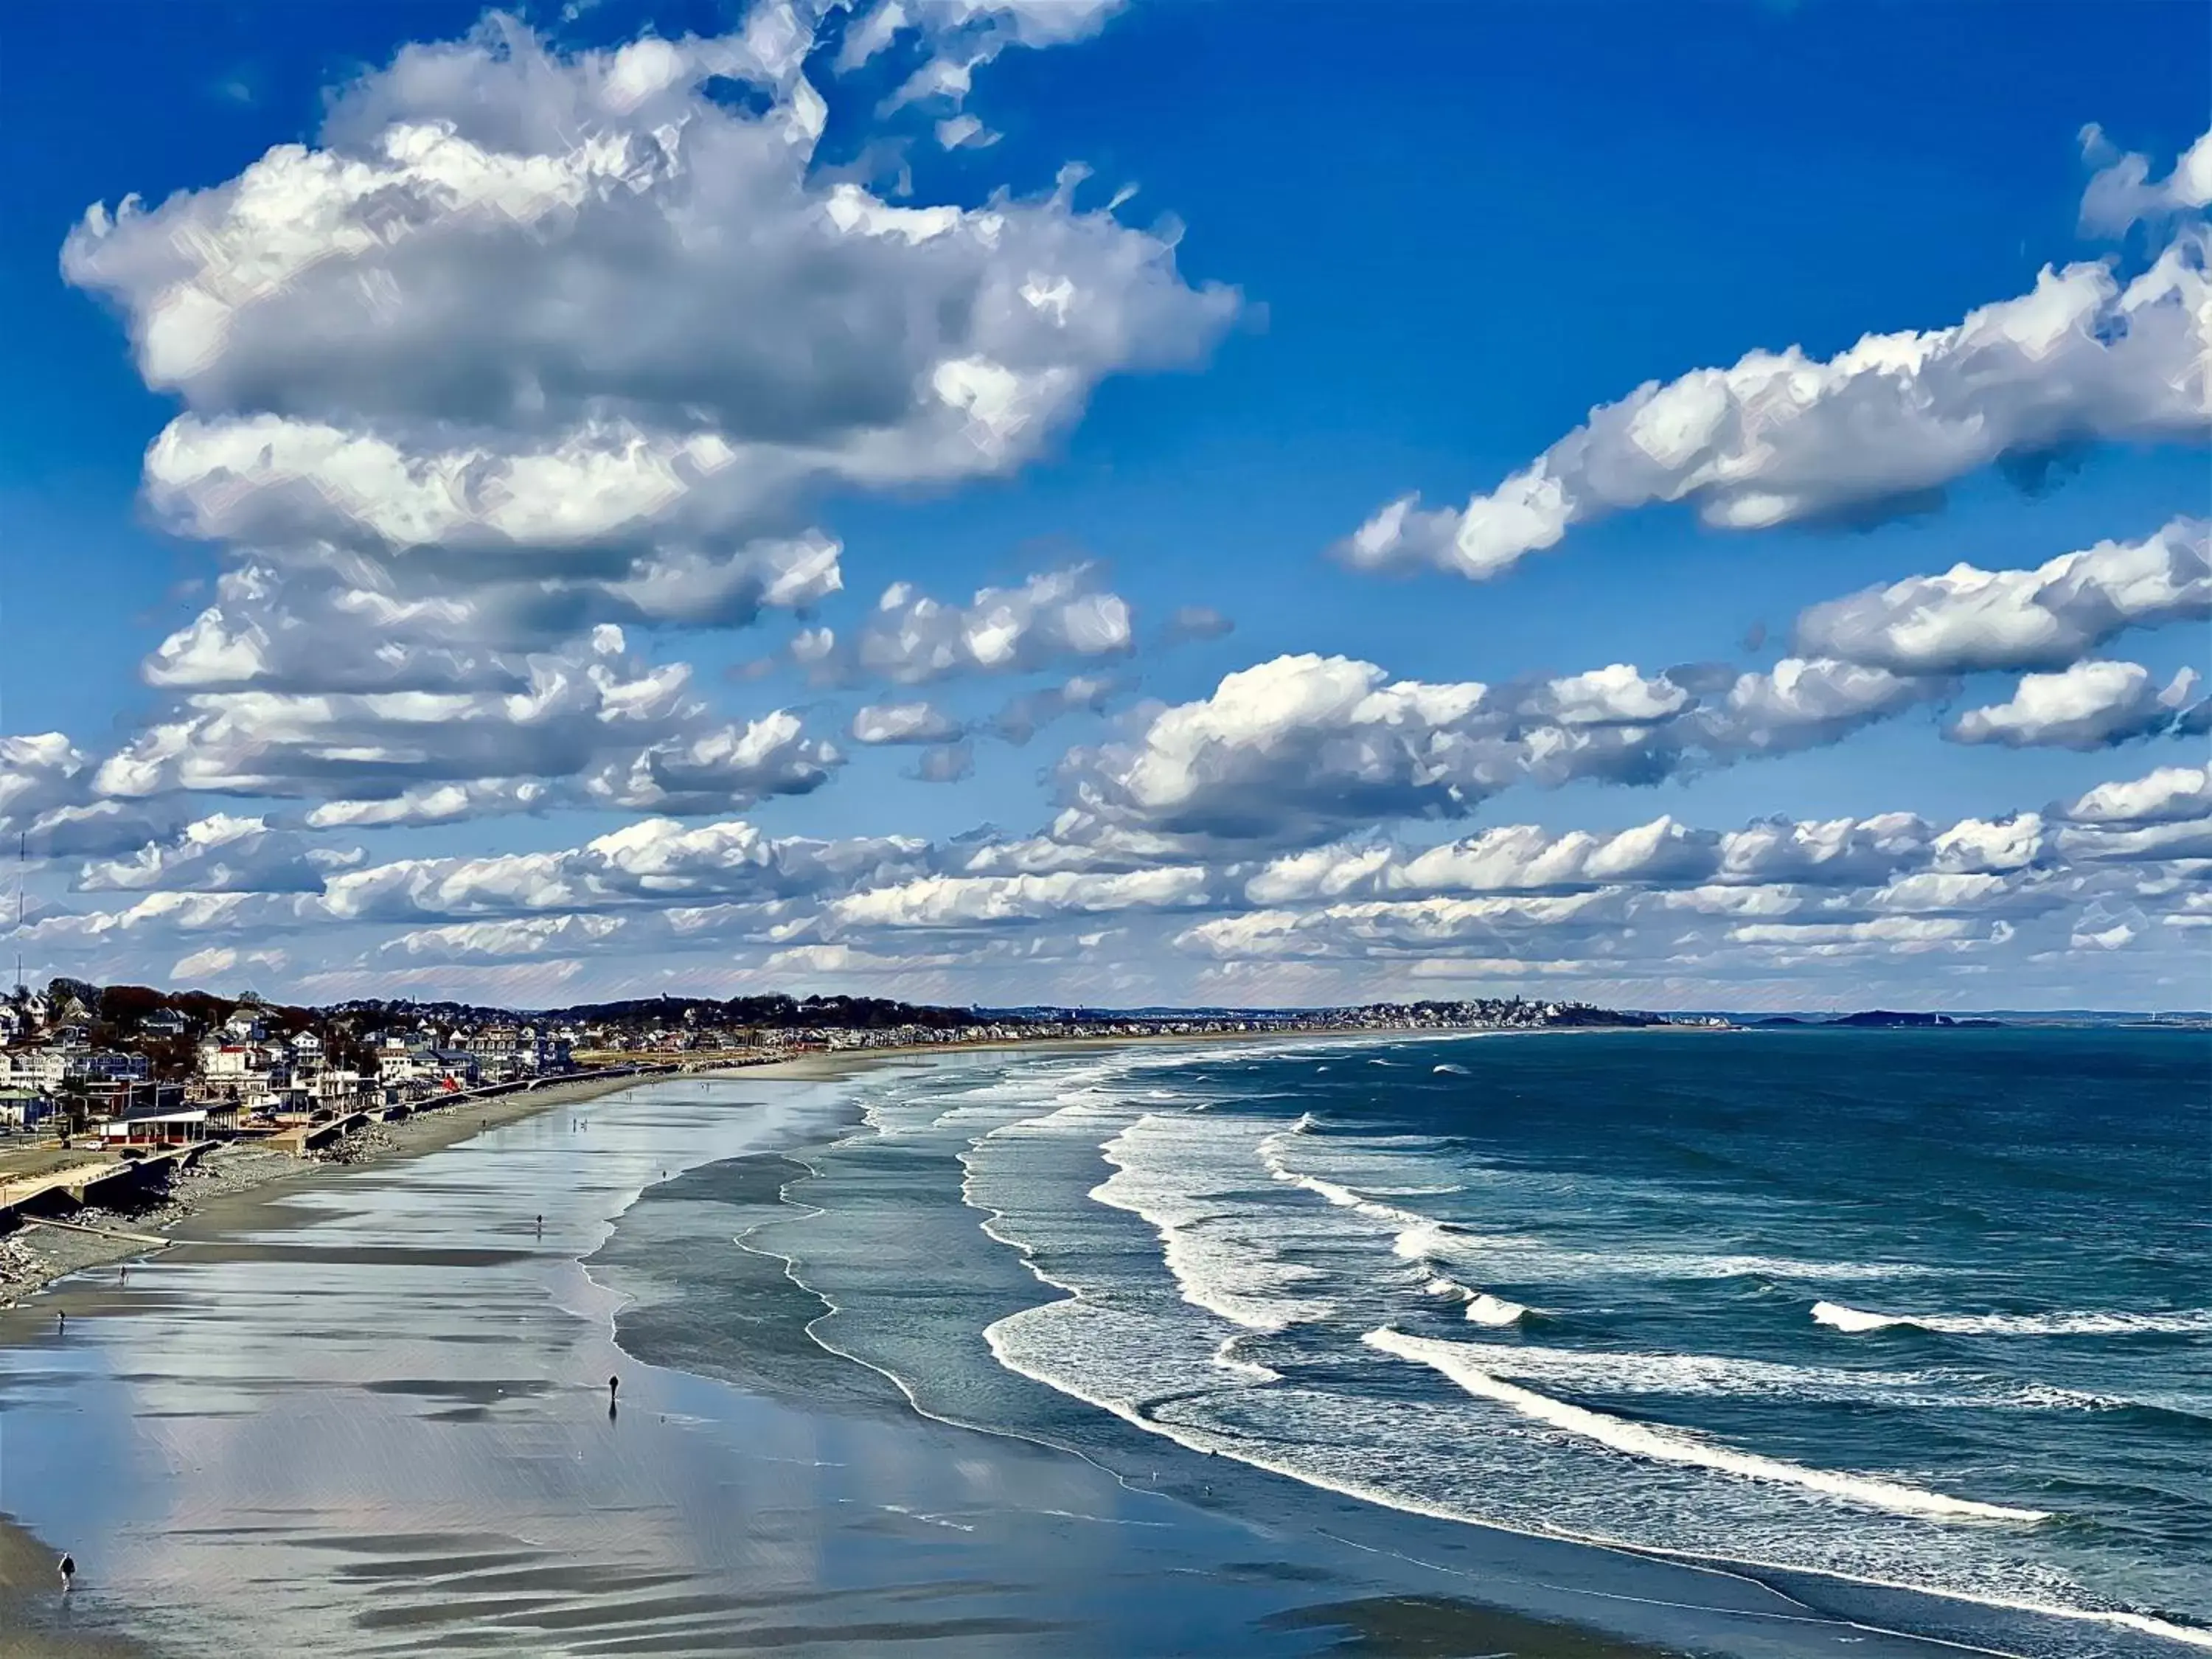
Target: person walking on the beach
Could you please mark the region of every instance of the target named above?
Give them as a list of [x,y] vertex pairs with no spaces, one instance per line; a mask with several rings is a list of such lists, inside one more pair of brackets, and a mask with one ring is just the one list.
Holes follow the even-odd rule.
[[65,1553],[59,1559],[58,1568],[64,1589],[65,1594],[73,1588],[73,1579],[76,1569],[73,1556]]
[[65,1311],[58,1310],[58,1316],[57,1334],[65,1334],[66,1325],[66,1315]]

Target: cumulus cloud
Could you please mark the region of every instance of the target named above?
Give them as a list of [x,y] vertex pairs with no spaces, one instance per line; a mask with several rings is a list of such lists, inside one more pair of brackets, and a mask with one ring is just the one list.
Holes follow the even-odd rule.
[[947,928],[1142,908],[1176,908],[1203,902],[1212,884],[1208,871],[1198,866],[1180,866],[1119,874],[1094,875],[1069,872],[1040,875],[926,877],[898,885],[871,889],[834,900],[826,907],[827,921],[839,928]]
[[1226,676],[1209,697],[1156,711],[1127,740],[1071,752],[1060,775],[1068,809],[1061,837],[1083,841],[1112,827],[1148,831],[1196,845],[1291,845],[1322,840],[1352,824],[1396,818],[1459,817],[1516,781],[1555,786],[1583,779],[1648,784],[1696,767],[1820,745],[1940,693],[1942,684],[1850,664],[1786,658],[1765,672],[1647,676],[1628,665],[1506,686],[1392,681],[1374,664],[1309,654],[1280,658]]
[[2141,861],[2212,858],[2212,767],[2160,767],[2140,778],[2105,783],[2051,809],[2050,815],[2059,823],[2058,845],[2069,857],[2088,860]]
[[2205,275],[2206,236],[2200,228],[2173,241],[2145,271],[2124,281],[2104,263],[2044,270],[2032,292],[1978,309],[1955,325],[1930,331],[1869,335],[1833,359],[1818,360],[1799,348],[1750,353],[1730,368],[1701,369],[1593,410],[1588,422],[1497,487],[1459,508],[1425,509],[1410,495],[1378,512],[1338,550],[1355,567],[1383,569],[1432,567],[1478,580],[1491,577],[1561,540],[1572,526],[1654,503],[1686,502],[1712,528],[1753,529],[1811,520],[1879,516],[1990,464],[2094,441],[2199,440],[2209,424],[2206,363],[2212,342],[2212,293]]
[[[527,781],[591,775],[596,797],[673,810],[813,786],[835,762],[826,746],[755,765],[781,719],[721,730],[700,709],[659,732],[628,700],[646,688],[592,688],[586,642],[596,629],[743,626],[767,607],[803,611],[840,587],[840,547],[803,517],[821,492],[937,484],[1006,472],[1040,452],[1107,375],[1191,362],[1237,312],[1235,295],[1182,280],[1171,240],[1076,207],[1072,176],[1048,195],[968,206],[898,204],[815,159],[828,108],[801,70],[813,40],[811,15],[765,4],[738,33],[563,54],[512,18],[495,16],[465,40],[415,46],[334,94],[315,142],[275,147],[226,184],[87,214],[64,248],[64,275],[122,313],[143,379],[186,405],[147,452],[146,499],[167,528],[229,545],[215,600],[147,659],[145,678],[179,700],[98,775],[98,789],[136,799],[180,786],[328,797],[327,821],[374,822],[374,801],[407,799],[406,823],[519,805]],[[911,2],[877,11],[875,37],[967,70],[1008,45],[1048,45],[1089,33],[1105,9]],[[1109,651],[1085,630],[1127,626],[1111,595],[1070,592],[1008,650],[1008,667],[1055,649]],[[971,617],[973,665],[1000,667],[993,619]],[[662,697],[676,696],[678,664],[656,672]]]
[[1131,612],[1126,600],[1100,586],[1100,574],[1094,566],[1082,565],[1032,574],[1018,587],[981,589],[966,605],[938,601],[903,582],[887,587],[870,617],[847,638],[825,629],[812,630],[794,643],[794,654],[817,684],[850,685],[873,680],[911,687],[966,676],[1027,672],[1070,660],[1101,660],[1127,655],[1133,648]]
[[538,810],[556,799],[554,787],[536,779],[481,779],[465,782],[418,786],[381,799],[329,800],[318,804],[305,814],[304,822],[312,829],[368,828],[425,825]]
[[2106,541],[2029,569],[1983,570],[1962,562],[1942,575],[1914,578],[1814,606],[1796,620],[1797,650],[1869,665],[1906,675],[1948,675],[1989,670],[2050,670],[2067,667],[2125,629],[2212,618],[2212,526],[2202,519],[2179,517],[2145,539],[2130,543]]
[[1522,954],[1510,947],[1515,933],[1541,936],[1543,953],[1554,955],[1570,933],[1586,934],[1619,919],[1618,896],[1600,891],[1562,896],[1429,898],[1397,902],[1341,902],[1305,910],[1261,909],[1201,922],[1178,935],[1175,944],[1183,951],[1222,960],[1350,955],[1375,957],[1431,955],[1440,948],[1472,941],[1500,958]]
[[2168,732],[2204,730],[2207,704],[2189,702],[2200,677],[2193,668],[2183,668],[2163,690],[2141,664],[2086,659],[2059,673],[2025,675],[2008,702],[1964,711],[1946,732],[1952,739],[1964,743],[2094,750]]
[[837,891],[861,882],[923,868],[926,843],[902,837],[858,837],[838,841],[770,836],[742,820],[694,825],[665,817],[642,819],[574,848],[545,853],[401,860],[337,874],[326,884],[324,908],[334,918],[362,921],[499,918],[714,899],[765,900]]
[[173,964],[169,975],[170,982],[187,984],[220,975],[230,975],[242,968],[282,971],[289,960],[284,951],[273,950],[241,952],[233,947],[219,946],[203,949],[183,957]]
[[848,732],[854,742],[868,745],[950,743],[963,735],[963,722],[927,701],[866,705],[854,713]]
[[722,811],[817,787],[842,761],[834,746],[806,732],[799,715],[781,710],[742,724],[718,720],[691,692],[688,665],[650,665],[631,652],[621,629],[607,623],[563,648],[496,661],[498,673],[465,689],[309,692],[257,689],[196,692],[100,763],[89,784],[99,795],[128,801],[189,791],[322,799],[308,820],[313,827],[432,823],[488,813],[538,809],[562,800],[684,812]]
[[2080,215],[2081,230],[2091,234],[2119,235],[2138,222],[2159,222],[2212,204],[2212,131],[2201,136],[2177,160],[2165,179],[2153,180],[2151,159],[2139,152],[2118,153],[2096,123],[2084,127],[2081,136],[2085,158],[2100,167],[2085,191]]
[[187,815],[175,803],[123,801],[102,798],[95,787],[99,763],[60,732],[0,737],[0,836],[31,856],[40,858],[97,857],[130,851],[174,830]]
[[187,824],[173,837],[146,844],[130,855],[84,865],[75,884],[82,891],[320,892],[327,873],[358,860],[360,853],[313,846],[300,834],[272,827],[264,817],[219,814]]
[[1412,849],[1382,842],[1341,842],[1277,857],[1245,880],[1243,896],[1254,904],[1273,906],[1357,897],[1431,894],[1567,893],[1620,887],[1692,892],[1696,905],[1732,914],[1762,901],[1741,896],[1747,891],[1880,886],[1917,877],[1979,880],[2027,870],[2042,859],[2045,842],[2044,819],[2032,812],[1996,819],[1965,819],[1942,829],[1911,813],[1887,813],[1861,819],[1763,820],[1727,833],[1692,828],[1666,814],[1639,826],[1609,833],[1550,831],[1532,824],[1502,825],[1432,847]]
[[628,919],[618,915],[595,914],[527,917],[496,921],[459,923],[410,931],[382,946],[385,956],[437,962],[499,961],[544,955],[559,956],[602,945],[623,930]]

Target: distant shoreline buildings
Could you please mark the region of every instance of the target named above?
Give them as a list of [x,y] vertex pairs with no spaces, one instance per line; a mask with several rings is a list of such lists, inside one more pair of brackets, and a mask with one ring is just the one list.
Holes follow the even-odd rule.
[[1030,1042],[1389,1030],[1423,1031],[1726,1023],[1706,1016],[1675,1021],[1569,1001],[1503,999],[1277,1012],[951,1009],[853,998],[654,999],[531,1014],[459,1004],[360,1001],[319,1008],[57,979],[40,992],[21,987],[0,999],[0,1129],[94,1135],[125,1143],[270,1132],[461,1092],[648,1061],[697,1067],[762,1064],[811,1053]]

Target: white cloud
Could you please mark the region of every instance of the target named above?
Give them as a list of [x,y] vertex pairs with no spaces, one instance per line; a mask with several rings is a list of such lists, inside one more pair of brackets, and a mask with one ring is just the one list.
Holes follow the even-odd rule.
[[1762,673],[1647,677],[1628,665],[1515,686],[1390,681],[1375,664],[1305,654],[1277,659],[1226,676],[1208,698],[1155,711],[1127,740],[1072,752],[1060,770],[1069,811],[1056,836],[1083,842],[1114,828],[1152,832],[1193,846],[1291,845],[1322,840],[1354,824],[1403,817],[1455,817],[1516,781],[1555,786],[1581,779],[1649,784],[1690,769],[1825,744],[1940,693],[1943,684],[1850,664],[1788,658]]
[[974,71],[1010,46],[1040,48],[1073,43],[1097,34],[1125,0],[878,0],[878,3],[847,32],[838,68],[848,71],[878,55],[905,31],[914,30],[926,44],[928,55],[887,101],[890,108],[927,100],[948,100],[956,109],[970,92]]
[[1097,660],[1126,656],[1133,648],[1131,615],[1127,601],[1101,587],[1096,567],[1082,565],[1033,574],[1015,588],[984,588],[967,605],[941,603],[901,582],[884,590],[873,613],[847,639],[824,629],[803,636],[794,651],[817,684],[851,684],[876,680],[909,687],[965,676],[1026,672],[1069,660]]
[[1203,902],[1212,881],[1206,870],[1194,866],[1170,866],[1126,874],[1090,875],[1072,872],[985,877],[932,876],[890,887],[871,889],[834,900],[826,908],[827,921],[839,928],[949,928],[1140,908],[1173,908]]
[[[742,626],[765,607],[803,610],[839,588],[841,549],[803,516],[820,492],[939,484],[1005,472],[1040,453],[1107,375],[1193,362],[1237,312],[1236,295],[1182,280],[1171,240],[1075,208],[1071,179],[1044,198],[915,206],[872,193],[853,170],[816,167],[827,106],[801,72],[812,28],[787,8],[763,6],[738,34],[562,54],[512,18],[494,17],[465,40],[413,46],[336,94],[314,143],[276,146],[226,184],[87,214],[64,249],[65,276],[121,309],[144,380],[185,405],[147,453],[147,501],[168,529],[231,544],[214,602],[149,658],[145,678],[180,699],[98,771],[97,788],[139,799],[176,787],[264,790],[328,800],[322,821],[430,821],[526,805],[531,781],[578,780],[605,801],[691,810],[814,787],[836,762],[827,745],[787,738],[785,714],[728,724],[682,699],[680,663],[609,685],[586,665],[595,629]],[[969,68],[1005,47],[1080,38],[1100,20],[981,0],[933,9],[917,0],[880,18],[882,35]],[[1027,666],[1030,653],[1113,651],[1115,598],[1072,592],[1001,665],[992,619],[971,617],[972,666]],[[717,80],[756,88],[751,104],[721,97]]]
[[1294,957],[1428,955],[1443,947],[1469,943],[1501,959],[1522,953],[1510,947],[1516,935],[1540,936],[1540,954],[1557,954],[1563,939],[1603,928],[1619,918],[1620,897],[1609,890],[1555,897],[1493,896],[1337,903],[1307,910],[1262,909],[1204,921],[1179,934],[1175,942],[1183,951],[1225,960]]
[[2091,123],[2081,133],[2086,158],[2101,165],[2085,191],[2080,215],[2081,229],[2089,234],[2118,235],[2139,222],[2156,222],[2212,205],[2212,131],[2201,136],[2178,158],[2166,178],[2153,181],[2151,160],[2140,153],[2117,154],[2098,125]]
[[99,857],[130,851],[174,830],[188,815],[173,803],[124,802],[100,798],[96,791],[97,763],[60,732],[0,738],[0,837],[36,858]]
[[859,837],[841,841],[770,836],[743,820],[691,825],[671,818],[646,818],[572,849],[477,858],[406,860],[337,874],[328,882],[324,907],[334,919],[365,921],[489,918],[678,903],[706,898],[768,899],[839,891],[860,883],[918,872],[927,848],[919,841],[897,837]]
[[2064,669],[2126,629],[2212,618],[2212,525],[2183,516],[2138,543],[2104,542],[2033,568],[1986,571],[1962,562],[1941,576],[1917,577],[1817,605],[1800,616],[1796,630],[1797,650],[1870,665],[1907,675],[1948,675],[1989,670]]
[[854,741],[865,744],[943,744],[957,739],[964,729],[959,720],[926,700],[899,703],[866,705],[854,713],[848,732]]
[[2212,858],[2212,767],[2161,767],[2140,778],[2105,783],[2053,808],[2051,815],[2060,822],[2057,845],[2069,858],[2127,862]]
[[477,659],[478,682],[464,689],[306,692],[260,689],[197,692],[100,764],[91,784],[100,794],[128,800],[191,790],[324,799],[313,826],[436,822],[584,799],[640,809],[702,812],[744,806],[770,795],[804,793],[824,781],[841,758],[833,746],[806,733],[798,715],[781,710],[740,725],[717,721],[692,694],[687,665],[650,665],[631,652],[621,629],[605,623],[570,647],[511,659]]
[[1948,728],[1947,736],[1963,743],[2093,750],[2182,728],[2203,730],[2203,704],[2192,710],[2188,702],[2200,678],[2194,669],[2184,668],[2161,690],[2140,664],[2086,659],[2059,673],[2025,675],[2007,702],[1966,710]]
[[484,779],[465,782],[419,786],[384,799],[341,799],[322,802],[306,813],[305,823],[313,830],[347,827],[370,828],[433,824],[538,809],[550,802],[555,793],[550,785],[532,779]]
[[1558,543],[1571,526],[1653,503],[1688,502],[1711,528],[1750,529],[1832,518],[1878,516],[1992,463],[2092,441],[2200,440],[2209,425],[2206,362],[2212,342],[2212,292],[2204,276],[2205,237],[2200,230],[2176,240],[2148,270],[2124,282],[2101,263],[2044,270],[2032,293],[1980,308],[1951,328],[1867,337],[1832,359],[1816,360],[1800,349],[1752,352],[1730,368],[1701,369],[1593,410],[1587,422],[1496,488],[1458,509],[1424,510],[1409,496],[1378,513],[1339,550],[1355,566],[1382,569],[1427,566],[1481,580]]
[[271,827],[264,817],[219,814],[187,824],[173,838],[146,844],[131,855],[87,863],[76,882],[82,891],[320,892],[327,873],[356,860],[359,854],[313,847],[298,833]]
[[210,947],[187,955],[174,963],[168,974],[169,982],[187,985],[222,975],[230,975],[242,965],[281,973],[289,960],[283,951],[241,951],[230,947]]
[[2212,814],[2212,767],[2161,767],[2139,779],[2108,782],[2095,787],[2055,810],[2057,816],[2075,823],[2124,826],[2176,822]]
[[384,945],[384,954],[442,962],[497,961],[541,956],[559,956],[601,945],[623,930],[627,919],[608,915],[571,915],[555,916],[536,916],[496,921],[459,923],[410,931]]

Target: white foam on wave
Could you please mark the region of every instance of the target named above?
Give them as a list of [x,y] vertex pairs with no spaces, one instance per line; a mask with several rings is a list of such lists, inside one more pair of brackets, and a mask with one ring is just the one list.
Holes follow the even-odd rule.
[[[1407,1208],[1378,1201],[1378,1194],[1425,1197],[1465,1189],[1462,1186],[1358,1188],[1297,1168],[1289,1161],[1294,1145],[1278,1135],[1261,1143],[1260,1158],[1273,1177],[1395,1229],[1391,1250],[1402,1261],[1454,1261],[1522,1282],[1614,1277],[1712,1279],[1756,1278],[1803,1281],[1864,1280],[1923,1275],[1924,1270],[1911,1264],[1814,1261],[1762,1255],[1577,1249],[1529,1235],[1484,1233]],[[1339,1161],[1367,1154],[1385,1158],[1401,1149],[1377,1137],[1331,1138],[1324,1143]],[[1397,1137],[1407,1151],[1435,1145],[1428,1137]]]
[[1432,1067],[1432,1074],[1441,1074],[1462,1076],[1470,1076],[1471,1073],[1468,1067],[1454,1063],[1437,1064]]
[[1460,1345],[1466,1358],[1492,1374],[1551,1388],[1602,1395],[1656,1395],[1733,1399],[1766,1399],[1918,1407],[1976,1407],[1990,1409],[2094,1410],[2132,1402],[2043,1384],[2013,1384],[1954,1370],[1863,1370],[1797,1364],[1721,1355],[1560,1348],[1528,1343]]
[[1821,1300],[1812,1306],[1812,1317],[1816,1322],[1850,1334],[1901,1327],[1939,1334],[1968,1335],[2041,1336],[2212,1334],[2212,1310],[2182,1310],[2162,1313],[2066,1312],[2027,1315],[1887,1314],[1863,1310]]
[[1242,1358],[1236,1350],[1245,1339],[1244,1333],[1228,1337],[1218,1346],[1212,1355],[1211,1363],[1215,1366],[1256,1382],[1270,1382],[1281,1381],[1281,1373],[1263,1364]]
[[1633,1421],[1572,1405],[1506,1381],[1476,1364],[1465,1346],[1383,1328],[1364,1334],[1363,1342],[1382,1352],[1431,1367],[1469,1394],[1498,1402],[1536,1421],[1633,1456],[1705,1468],[1748,1479],[1788,1485],[1895,1513],[1940,1519],[2033,1523],[2050,1519],[2049,1513],[1960,1498],[1880,1479],[1825,1471],[1709,1441],[1680,1429]]
[[1325,1276],[1317,1269],[1280,1258],[1264,1238],[1251,1236],[1252,1218],[1237,1213],[1231,1195],[1248,1182],[1250,1128],[1247,1124],[1146,1114],[1131,1123],[1100,1150],[1115,1173],[1088,1194],[1096,1201],[1136,1214],[1153,1227],[1161,1240],[1164,1259],[1185,1301],[1249,1330],[1272,1333],[1328,1316],[1334,1304],[1296,1292]]
[[1501,1328],[1514,1325],[1529,1315],[1531,1310],[1524,1305],[1484,1292],[1474,1297],[1466,1308],[1464,1316],[1468,1322],[1488,1327]]

